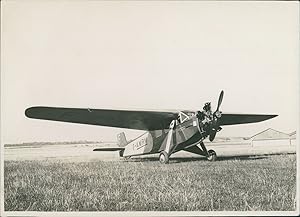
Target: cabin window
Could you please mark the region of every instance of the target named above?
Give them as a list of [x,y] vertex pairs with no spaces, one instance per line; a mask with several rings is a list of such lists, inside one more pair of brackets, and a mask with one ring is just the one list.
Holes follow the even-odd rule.
[[181,113],[180,111],[179,116],[180,123],[182,123],[190,118],[189,117],[189,116],[182,112]]

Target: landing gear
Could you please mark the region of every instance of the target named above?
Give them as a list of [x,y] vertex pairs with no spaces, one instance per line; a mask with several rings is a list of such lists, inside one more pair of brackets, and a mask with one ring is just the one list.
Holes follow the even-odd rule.
[[167,164],[169,161],[169,157],[166,151],[162,151],[159,156],[159,159],[160,163],[165,164]]
[[159,159],[160,163],[165,164],[167,164],[169,161],[169,157],[172,153],[172,150],[174,150],[176,146],[174,143],[173,137],[174,135],[174,130],[176,126],[176,120],[173,120],[170,124],[169,131],[167,135],[167,136],[164,141],[166,141],[165,145],[164,150],[160,152]]
[[206,157],[208,161],[215,161],[217,160],[217,156],[215,151],[213,150],[208,150],[208,152],[203,142],[200,142],[200,147],[199,147],[195,145],[185,149],[183,150],[196,154],[201,155]]
[[216,161],[217,160],[217,156],[215,151],[213,150],[209,150],[208,153],[207,160],[210,161]]

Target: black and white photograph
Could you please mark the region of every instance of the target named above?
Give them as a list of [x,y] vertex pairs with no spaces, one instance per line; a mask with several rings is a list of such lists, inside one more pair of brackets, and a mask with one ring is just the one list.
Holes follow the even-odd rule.
[[298,173],[299,129],[299,1],[97,1],[3,0],[1,7],[1,216],[158,216],[293,215],[299,215]]

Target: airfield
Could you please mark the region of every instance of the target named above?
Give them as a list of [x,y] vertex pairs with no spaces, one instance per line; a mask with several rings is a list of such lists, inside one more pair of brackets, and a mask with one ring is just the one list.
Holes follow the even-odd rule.
[[[117,147],[117,144],[113,142],[103,142],[101,143],[73,144],[57,144],[53,143],[45,144],[36,143],[21,145],[23,144],[8,146],[5,147],[5,155],[4,159],[8,161],[13,160],[51,160],[74,161],[122,161],[119,156],[118,152],[93,152],[93,148],[106,147]],[[236,157],[256,155],[281,154],[288,153],[296,153],[296,145],[289,145],[281,146],[283,145],[254,146],[248,141],[231,141],[229,142],[223,142],[207,143],[207,149],[212,149],[216,151],[218,156],[223,157]],[[183,151],[176,153],[171,156],[171,160],[174,158],[204,158],[198,155]],[[158,158],[158,154],[154,154],[152,155],[145,155],[146,158]],[[132,158],[144,158],[144,156],[138,156]]]
[[209,162],[203,157],[182,151],[172,155],[169,164],[165,165],[158,163],[158,154],[132,158],[128,160],[120,159],[118,152],[92,152],[94,148],[105,146],[115,146],[115,143],[69,144],[43,144],[35,143],[31,144],[6,146],[4,151],[5,167],[5,211],[12,211],[225,211],[294,211],[296,207],[296,145],[281,146],[253,147],[250,142],[232,141],[206,145],[208,149],[214,149],[219,157],[217,162]]

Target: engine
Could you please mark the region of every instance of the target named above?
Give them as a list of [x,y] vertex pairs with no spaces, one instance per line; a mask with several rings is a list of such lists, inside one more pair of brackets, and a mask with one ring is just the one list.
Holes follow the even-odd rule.
[[218,110],[216,110],[213,114],[211,108],[211,103],[210,102],[206,103],[205,104],[202,111],[198,111],[197,117],[198,119],[200,131],[201,135],[206,138],[208,135],[210,141],[213,141],[217,132],[218,132],[222,129],[219,125],[218,121],[221,117],[222,116],[222,112]]

